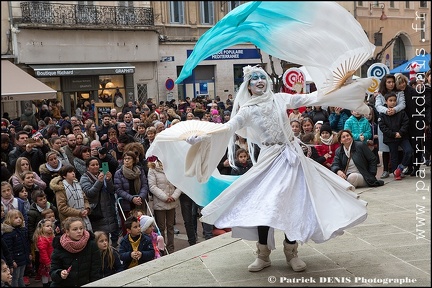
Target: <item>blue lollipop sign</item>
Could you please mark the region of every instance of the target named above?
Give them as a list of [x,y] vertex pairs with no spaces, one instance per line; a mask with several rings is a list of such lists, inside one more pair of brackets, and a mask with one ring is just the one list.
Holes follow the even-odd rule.
[[375,63],[369,67],[367,71],[367,76],[368,78],[373,77],[378,78],[380,81],[385,75],[390,73],[389,69],[385,64],[381,63]]

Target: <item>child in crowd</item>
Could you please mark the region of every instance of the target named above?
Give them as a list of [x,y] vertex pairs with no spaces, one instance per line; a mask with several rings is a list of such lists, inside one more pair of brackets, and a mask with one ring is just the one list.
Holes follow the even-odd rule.
[[219,111],[216,109],[212,109],[211,112],[211,122],[216,123],[222,123],[222,119],[220,115],[219,116]]
[[1,259],[1,287],[12,287],[12,276],[10,272],[10,270],[5,261],[6,260]]
[[292,120],[290,123],[292,131],[293,132],[295,137],[300,138],[301,132],[301,124],[299,120]]
[[62,234],[63,232],[61,228],[60,222],[56,217],[54,210],[47,208],[41,212],[42,219],[49,220],[53,223],[53,227],[54,235],[57,236]]
[[53,248],[52,243],[54,238],[53,223],[50,219],[42,219],[37,225],[35,232],[33,236],[33,241],[36,245],[39,252],[39,261],[38,274],[41,276],[43,287],[50,287],[51,282],[50,273],[49,275],[51,263],[51,256],[53,252]]
[[50,275],[53,281],[54,287],[64,287],[81,286],[100,279],[101,259],[99,250],[95,241],[94,234],[86,230],[86,225],[81,217],[72,216],[67,218],[62,221],[64,232],[61,236],[54,237],[53,244],[54,250],[51,259],[51,264]]
[[318,155],[325,158],[325,160],[322,164],[330,169],[332,163],[336,154],[336,150],[340,145],[337,139],[337,133],[333,132],[329,124],[324,123],[321,127],[316,140],[317,145],[315,147],[318,153]]
[[312,132],[313,134],[314,130],[314,124],[313,119],[305,117],[307,118],[303,118],[303,120],[301,122],[301,134],[304,134]]
[[307,132],[309,133],[302,134],[300,138],[300,140],[304,143],[300,143],[305,156],[312,159],[321,164],[322,164],[326,161],[325,157],[319,155],[316,148],[315,147],[314,143],[315,135],[313,132]]
[[32,194],[32,198],[33,202],[30,207],[28,214],[28,221],[27,228],[28,226],[29,235],[33,235],[36,229],[37,223],[46,217],[42,215],[44,211],[49,209],[54,215],[54,220],[52,218],[53,224],[58,213],[57,209],[54,205],[47,201],[47,197],[44,191],[40,190],[35,190]]
[[231,175],[242,175],[246,173],[253,165],[250,159],[249,160],[249,155],[247,151],[243,148],[239,148],[236,152],[235,166],[232,170]]
[[132,209],[129,213],[129,216],[133,216],[137,218],[138,222],[139,221],[141,216],[145,215],[145,211],[143,209],[137,208]]
[[[402,172],[407,165],[409,165],[413,150],[409,140],[409,119],[404,110],[402,110],[392,115],[388,115],[385,113],[380,113],[378,121],[381,130],[383,134],[383,142],[390,147],[390,159],[392,168],[396,167],[393,173],[394,173],[395,180],[401,180]],[[396,93],[390,92],[384,95],[386,106],[388,108],[394,108],[397,103],[397,98]],[[398,166],[398,150],[399,146],[403,149],[403,156],[402,161]]]
[[26,223],[28,222],[27,215],[27,213],[24,207],[24,201],[18,198],[14,197],[13,192],[12,185],[8,182],[5,181],[1,182],[1,202],[4,209],[6,215],[9,210],[17,209],[23,214],[25,222]]
[[30,252],[28,238],[27,229],[24,224],[24,219],[23,215],[20,211],[16,209],[12,209],[7,212],[5,218],[4,222],[2,224],[2,237],[11,251],[13,259],[13,270],[12,287],[23,287],[25,286],[23,278],[26,266],[30,263]]
[[23,180],[23,184],[26,189],[27,192],[29,197],[28,197],[31,202],[31,196],[34,190],[38,190],[43,189],[35,183],[35,179],[34,172],[30,171],[24,171],[22,175]]
[[28,193],[24,185],[25,184],[16,184],[18,185],[14,185],[13,189],[14,197],[21,199],[24,203],[24,208],[27,214],[28,214],[31,205],[29,200],[28,197]]
[[106,232],[102,231],[97,231],[93,234],[95,234],[95,240],[100,251],[102,265],[100,273],[101,278],[103,278],[114,274],[118,272],[123,271],[123,267],[120,258],[120,256],[116,249],[112,248],[109,244],[109,236]]
[[140,219],[139,221],[140,221],[141,232],[147,235],[151,238],[155,255],[154,259],[160,258],[163,255],[165,247],[164,238],[156,233],[155,230],[155,222],[154,218],[146,215],[142,215]]
[[345,130],[350,130],[353,136],[353,140],[356,141],[360,141],[364,143],[365,144],[367,144],[367,140],[371,138],[372,134],[371,132],[371,128],[368,120],[360,113],[354,110],[352,110],[352,114],[346,121],[344,127]]
[[322,126],[325,123],[321,120],[317,121],[314,125],[314,131],[315,135],[320,135],[320,130]]
[[123,262],[123,266],[124,270],[131,268],[154,259],[155,255],[155,250],[154,252],[152,241],[149,236],[141,232],[140,227],[140,223],[135,216],[131,216],[126,219],[124,226],[125,225],[127,233],[123,238],[120,243],[119,254],[120,252],[120,258]]

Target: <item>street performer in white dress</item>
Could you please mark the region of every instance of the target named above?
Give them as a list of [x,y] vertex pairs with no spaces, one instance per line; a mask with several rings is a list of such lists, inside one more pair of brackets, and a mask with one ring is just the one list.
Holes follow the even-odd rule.
[[[275,247],[274,229],[282,230],[285,234],[283,245],[287,262],[295,272],[306,270],[306,265],[297,255],[298,244],[312,240],[317,243],[321,243],[343,233],[343,230],[363,222],[367,216],[366,202],[358,198],[352,185],[312,159],[305,157],[297,137],[293,136],[286,110],[305,106],[336,106],[365,113],[370,110],[364,103],[365,90],[372,84],[371,79],[358,79],[349,84],[345,82],[351,75],[341,82],[339,86],[329,89],[321,89],[309,94],[301,94],[273,93],[271,79],[261,66],[245,66],[243,70],[243,82],[235,98],[230,121],[220,124],[192,120],[181,122],[159,133],[148,151],[147,156],[155,155],[162,161],[168,180],[203,207],[201,221],[223,228],[232,228],[232,236],[257,241],[257,259],[247,267],[250,272],[259,271],[271,265],[269,255]],[[244,174],[234,179],[219,174],[216,168],[228,145],[228,156],[231,166],[234,166],[235,133],[248,140],[250,155],[254,155],[254,144],[261,148],[258,159],[252,158],[254,166]],[[267,2],[256,5],[261,9],[267,8]],[[364,55],[369,55],[372,48],[368,46]],[[208,56],[204,53],[199,59]],[[358,35],[364,37],[359,30]]]
[[[327,95],[320,95],[316,92],[309,94],[299,94],[273,93],[270,88],[270,80],[263,68],[246,66],[244,70],[244,81],[235,99],[231,120],[224,124],[209,123],[209,127],[214,126],[205,136],[191,135],[186,141],[193,145],[185,148],[184,141],[172,142],[166,141],[175,131],[168,131],[179,125],[190,121],[181,122],[168,129],[157,137],[147,154],[169,159],[169,169],[175,182],[179,183],[181,191],[200,193],[194,179],[207,185],[210,174],[215,175],[216,159],[221,159],[228,144],[230,162],[234,162],[234,132],[247,139],[251,150],[253,142],[260,147],[259,157],[250,170],[235,181],[201,211],[202,215],[201,221],[223,228],[232,227],[232,236],[250,240],[257,240],[258,258],[247,268],[251,271],[258,271],[270,265],[269,254],[274,245],[273,229],[279,229],[285,232],[284,250],[288,262],[296,272],[306,269],[306,264],[297,257],[297,240],[303,243],[311,239],[318,243],[326,241],[335,236],[342,234],[344,229],[360,223],[367,217],[366,202],[357,198],[356,194],[350,191],[355,189],[349,183],[311,159],[304,156],[298,138],[294,136],[289,124],[286,109],[294,107],[324,105],[333,106],[337,105],[359,111],[367,111],[368,107],[363,102],[362,97],[342,97],[346,95],[363,95],[370,83],[369,79],[361,79]],[[185,175],[195,177],[190,179],[180,172],[186,170]],[[173,160],[174,155],[182,159]]]

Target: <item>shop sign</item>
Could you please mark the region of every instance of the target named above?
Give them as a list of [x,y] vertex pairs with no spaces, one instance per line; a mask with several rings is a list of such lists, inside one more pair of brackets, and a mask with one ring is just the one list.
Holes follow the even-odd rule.
[[[204,59],[205,60],[228,60],[247,59],[260,59],[260,55],[257,49],[225,49]],[[189,57],[191,54],[193,50],[187,50],[187,56]]]

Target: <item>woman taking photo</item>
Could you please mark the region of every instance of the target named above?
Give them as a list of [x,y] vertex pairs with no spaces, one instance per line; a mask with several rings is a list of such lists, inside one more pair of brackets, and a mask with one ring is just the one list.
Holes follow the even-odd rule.
[[91,207],[95,207],[99,202],[101,207],[102,218],[98,219],[93,219],[90,213],[90,220],[94,231],[103,231],[111,235],[112,246],[117,248],[118,242],[119,229],[115,207],[116,203],[114,185],[111,172],[106,172],[106,174],[100,171],[100,162],[98,158],[94,157],[90,157],[86,162],[87,171],[81,176],[80,183],[82,188],[89,200]]
[[384,181],[380,180],[377,180],[375,176],[377,172],[377,159],[373,153],[368,147],[367,145],[359,141],[354,141],[350,130],[341,130],[338,134],[338,141],[341,145],[336,151],[334,160],[331,169],[336,174],[350,183],[355,187],[371,187],[384,185]]
[[[116,172],[114,178],[115,193],[122,198],[121,203],[121,207],[126,217],[128,217],[131,210],[136,208],[140,208],[146,211],[146,207],[144,203],[145,199],[147,199],[149,189],[144,169],[138,164],[138,157],[133,151],[124,152],[123,159],[123,164]],[[120,215],[123,233],[125,235],[126,231],[124,224],[125,219],[124,219],[123,215]]]

